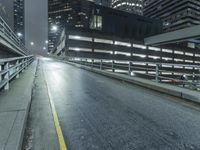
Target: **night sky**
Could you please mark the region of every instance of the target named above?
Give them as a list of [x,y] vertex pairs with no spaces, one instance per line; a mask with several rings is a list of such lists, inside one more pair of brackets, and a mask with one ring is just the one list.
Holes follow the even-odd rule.
[[[47,49],[45,52],[43,49],[44,46],[47,47],[47,43],[46,45],[45,42],[48,38],[48,12],[47,14],[48,8],[48,0],[25,0],[25,21],[26,43],[26,47],[31,50],[31,52],[35,53],[36,54],[42,54],[46,53]],[[32,45],[31,47],[30,42],[34,42],[35,44],[33,47]]]

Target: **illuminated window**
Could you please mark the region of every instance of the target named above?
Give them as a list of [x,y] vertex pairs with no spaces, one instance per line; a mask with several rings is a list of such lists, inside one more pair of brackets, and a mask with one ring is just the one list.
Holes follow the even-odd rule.
[[102,30],[102,16],[100,16],[94,15],[93,17],[92,15],[91,24],[90,22],[90,27],[91,29]]

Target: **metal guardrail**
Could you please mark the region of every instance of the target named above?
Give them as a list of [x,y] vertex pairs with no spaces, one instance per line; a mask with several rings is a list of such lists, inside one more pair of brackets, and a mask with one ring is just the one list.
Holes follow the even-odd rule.
[[9,88],[9,83],[12,79],[17,78],[19,78],[19,74],[25,70],[32,62],[34,60],[34,56],[27,56],[23,57],[19,57],[4,59],[0,59],[0,89],[8,90]]
[[[190,67],[197,68],[200,70],[200,66],[196,65],[176,64],[157,63],[153,63],[154,65],[154,67],[150,68],[143,66],[142,67],[134,66],[133,63],[137,63],[139,62],[129,61],[128,64],[118,64],[111,60],[110,61],[101,59],[94,59],[74,58],[67,58],[68,61],[76,63],[83,65],[89,66],[93,68],[97,68],[97,69],[109,71],[114,72],[117,70],[125,71],[123,73],[128,75],[131,76],[135,76],[133,72],[139,70],[146,70],[155,72],[155,74],[147,74],[149,73],[144,74],[140,73],[135,73],[142,76],[147,79],[152,78],[150,79],[156,82],[163,82],[167,80],[167,81],[169,81],[164,83],[168,83],[196,90],[200,88],[200,72],[198,74],[192,73],[191,74],[183,73],[179,77],[171,75],[171,77],[167,77],[161,74],[163,73],[160,72],[166,72],[173,73],[177,72],[175,68],[174,71],[164,70],[165,69],[160,69],[160,66],[165,65],[171,65],[183,67]],[[181,79],[182,75],[188,75],[188,79]],[[65,59],[64,56],[63,59]]]
[[[12,30],[2,18],[0,15],[0,31],[4,36],[5,34],[5,37],[11,41],[13,42],[11,43],[15,45],[13,46],[18,46],[18,51],[24,54],[27,54],[28,51],[23,43],[20,39]],[[8,40],[7,42],[9,42]]]

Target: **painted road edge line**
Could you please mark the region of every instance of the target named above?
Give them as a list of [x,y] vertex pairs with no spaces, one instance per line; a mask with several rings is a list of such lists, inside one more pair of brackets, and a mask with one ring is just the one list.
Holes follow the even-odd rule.
[[59,121],[57,113],[55,107],[52,96],[51,95],[50,90],[48,86],[46,79],[45,81],[47,89],[47,91],[50,103],[51,108],[54,121],[54,124],[55,126],[58,139],[60,148],[60,150],[67,150],[66,144],[64,138],[61,127]]

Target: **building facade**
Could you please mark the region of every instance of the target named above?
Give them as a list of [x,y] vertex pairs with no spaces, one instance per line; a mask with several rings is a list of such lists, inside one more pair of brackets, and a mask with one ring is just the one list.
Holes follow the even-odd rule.
[[[49,36],[48,34],[49,42],[49,50],[50,50],[54,47],[56,42],[62,31],[65,26],[71,28],[71,27],[82,28],[88,28],[89,26],[89,20],[91,13],[91,8],[93,4],[94,6],[94,1],[88,0],[75,0],[77,1],[71,0],[49,0],[48,7],[48,26],[49,24],[48,30]],[[51,29],[56,26],[56,31]]]
[[99,5],[101,5],[107,7],[111,7],[111,4],[112,0],[95,0],[95,3]]
[[188,27],[200,24],[200,1],[198,0],[144,0],[144,16],[148,16],[147,17],[159,19],[163,21],[163,27],[165,31],[171,31]]
[[25,19],[24,12],[24,0],[0,0],[0,15],[3,19],[8,25],[19,37],[22,41],[24,44],[25,42],[25,32],[24,17]]
[[[197,49],[193,49],[184,47],[168,46],[155,47],[151,46],[147,46],[142,43],[142,41],[138,41],[133,38],[125,37],[121,37],[110,34],[105,33],[94,30],[87,30],[83,29],[79,30],[68,30],[66,29],[64,34],[61,36],[60,41],[57,46],[51,54],[53,55],[62,57],[71,61],[76,61],[76,63],[84,64],[95,68],[99,68],[103,70],[126,74],[147,78],[155,81],[156,74],[158,73],[156,70],[157,66],[160,70],[158,75],[163,77],[160,81],[168,83],[179,84],[180,77],[185,73],[189,79],[194,81],[193,74],[199,74],[199,67],[197,67],[200,63],[200,51]],[[196,65],[195,67],[190,65]],[[172,80],[173,77],[176,80]]]
[[112,34],[112,35],[116,36],[129,38],[133,38],[136,40],[143,41],[144,38],[153,35],[158,34],[162,32],[162,22],[158,20],[152,19],[138,15],[110,8],[106,7],[103,7],[99,5],[94,5],[92,9],[92,16],[90,20],[90,29],[98,30],[104,33]]
[[143,0],[112,0],[112,8],[128,12],[140,15],[144,14],[143,13]]
[[14,31],[19,37],[22,41],[24,44],[25,42],[25,16],[24,7],[25,3],[24,5],[24,0],[14,0]]
[[[80,28],[96,30],[106,33],[112,34],[114,35],[123,37],[124,36],[129,37],[133,37],[138,40],[143,40],[144,37],[160,33],[162,29],[162,25],[160,21],[158,21],[141,16],[111,8],[100,5],[95,5],[94,1],[82,0],[49,0],[49,52],[55,47],[63,28],[68,28],[66,29],[75,28]],[[56,26],[56,31],[52,29]]]

